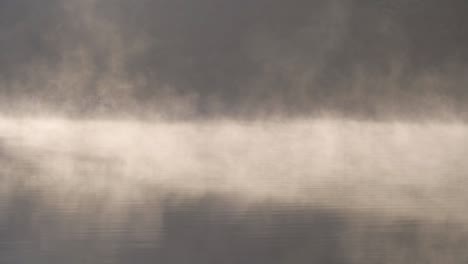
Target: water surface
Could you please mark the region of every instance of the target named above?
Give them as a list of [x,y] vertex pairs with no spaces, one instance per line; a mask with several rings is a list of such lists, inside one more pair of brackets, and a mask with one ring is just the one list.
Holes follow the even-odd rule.
[[242,123],[229,121],[199,122],[74,121],[59,119],[4,119],[0,123],[0,263],[429,263],[468,263],[468,219],[466,213],[468,197],[465,193],[468,150],[468,127],[458,123],[429,123],[369,122],[322,119],[280,122],[258,122]]

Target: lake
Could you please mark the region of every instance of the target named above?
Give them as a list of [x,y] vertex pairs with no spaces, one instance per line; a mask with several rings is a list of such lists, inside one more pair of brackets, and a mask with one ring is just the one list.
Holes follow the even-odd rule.
[[289,263],[393,263],[468,263],[468,196],[465,191],[468,181],[468,126],[462,123],[426,122],[381,122],[332,119],[316,119],[267,122],[213,121],[185,122],[114,120],[71,120],[55,118],[6,118],[0,118],[0,263],[254,263],[258,264]]

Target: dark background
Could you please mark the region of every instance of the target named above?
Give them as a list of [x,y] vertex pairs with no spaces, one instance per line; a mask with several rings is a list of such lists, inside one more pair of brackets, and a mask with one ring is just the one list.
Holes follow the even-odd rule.
[[311,116],[322,114],[345,116],[350,118],[405,119],[464,117],[468,98],[466,70],[468,58],[468,2],[461,0],[332,0],[290,0],[200,0],[196,1],[182,0],[99,0],[73,1],[55,0],[0,0],[0,92],[3,112],[46,111],[82,116],[129,114],[133,116],[155,114],[181,118],[228,116],[244,118],[276,116]]

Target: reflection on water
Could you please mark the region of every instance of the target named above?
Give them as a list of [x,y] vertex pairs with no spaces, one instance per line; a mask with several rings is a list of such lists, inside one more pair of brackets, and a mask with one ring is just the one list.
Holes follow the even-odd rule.
[[25,120],[1,119],[0,124],[0,263],[468,263],[468,220],[466,213],[468,197],[465,193],[468,150],[468,128],[462,124],[414,124],[358,122],[331,120],[293,121],[286,123],[243,123],[225,122],[199,123],[148,123],[107,121]]

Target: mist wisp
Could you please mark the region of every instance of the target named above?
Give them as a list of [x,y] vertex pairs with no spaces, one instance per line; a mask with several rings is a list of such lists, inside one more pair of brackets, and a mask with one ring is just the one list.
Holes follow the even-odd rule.
[[0,263],[75,263],[132,263],[136,262],[188,263],[306,263],[466,263],[468,196],[464,188],[468,183],[468,88],[468,39],[467,0],[440,1],[276,0],[235,1],[141,0],[1,0],[0,5]]

